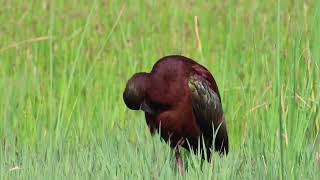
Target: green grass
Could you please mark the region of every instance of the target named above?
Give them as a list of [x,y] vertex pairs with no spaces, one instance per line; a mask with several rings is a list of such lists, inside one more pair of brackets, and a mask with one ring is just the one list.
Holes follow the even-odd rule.
[[[282,0],[279,4],[275,1],[184,1],[60,1],[0,1],[0,179],[38,179],[42,178],[57,179],[257,179],[318,179],[320,175],[320,162],[315,155],[320,152],[320,114],[320,1],[294,1]],[[181,177],[175,168],[173,154],[169,147],[157,136],[151,137],[145,122],[143,113],[128,110],[122,100],[122,94],[127,80],[135,72],[150,70],[157,59],[168,54],[182,54],[192,58],[209,68],[218,83],[227,120],[231,150],[227,157],[221,158],[214,154],[214,163],[202,163],[199,156],[183,152],[187,176]],[[198,16],[201,50],[197,45],[198,40],[195,31],[194,16]]]

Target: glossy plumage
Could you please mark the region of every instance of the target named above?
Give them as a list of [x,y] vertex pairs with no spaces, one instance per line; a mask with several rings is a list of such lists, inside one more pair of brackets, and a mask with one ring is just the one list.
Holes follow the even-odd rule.
[[228,153],[228,138],[226,126],[221,103],[221,99],[217,85],[214,79],[208,70],[194,61],[184,56],[173,55],[164,57],[157,61],[153,67],[150,73],[137,73],[130,78],[123,94],[124,101],[128,108],[135,110],[142,109],[145,113],[146,121],[152,133],[157,131],[161,132],[161,136],[166,142],[170,142],[170,146],[176,149],[179,145],[189,150],[191,148],[196,151],[199,150],[203,151],[202,146],[198,149],[198,144],[204,141],[207,150],[206,153],[210,158],[214,134],[216,133],[214,148],[220,153]]

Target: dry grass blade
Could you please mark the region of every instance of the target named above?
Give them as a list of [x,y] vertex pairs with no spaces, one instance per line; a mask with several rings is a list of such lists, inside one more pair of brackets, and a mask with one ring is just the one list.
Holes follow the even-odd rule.
[[44,36],[40,37],[37,37],[29,39],[24,40],[19,42],[14,43],[8,46],[1,49],[0,48],[0,52],[2,52],[9,49],[13,48],[17,48],[18,46],[27,44],[36,42],[41,41],[42,41],[50,39],[50,37],[48,36]]
[[9,169],[10,173],[12,171],[21,170],[22,168],[18,166],[16,166],[14,167]]

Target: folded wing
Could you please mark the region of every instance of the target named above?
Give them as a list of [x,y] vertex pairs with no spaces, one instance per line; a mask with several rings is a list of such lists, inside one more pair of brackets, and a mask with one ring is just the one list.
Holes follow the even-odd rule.
[[188,84],[191,95],[192,102],[193,112],[195,116],[197,124],[202,132],[207,148],[211,147],[214,138],[215,136],[215,150],[221,153],[228,153],[228,137],[225,119],[224,118],[223,111],[220,99],[218,94],[208,85],[208,81],[200,76],[198,75],[192,75],[189,79]]

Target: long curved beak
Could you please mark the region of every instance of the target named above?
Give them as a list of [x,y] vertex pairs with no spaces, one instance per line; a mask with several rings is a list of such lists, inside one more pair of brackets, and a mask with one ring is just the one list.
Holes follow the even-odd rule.
[[151,114],[151,115],[155,114],[154,110],[151,109],[149,105],[145,103],[145,102],[144,100],[142,104],[141,102],[140,109],[142,110],[146,113]]

